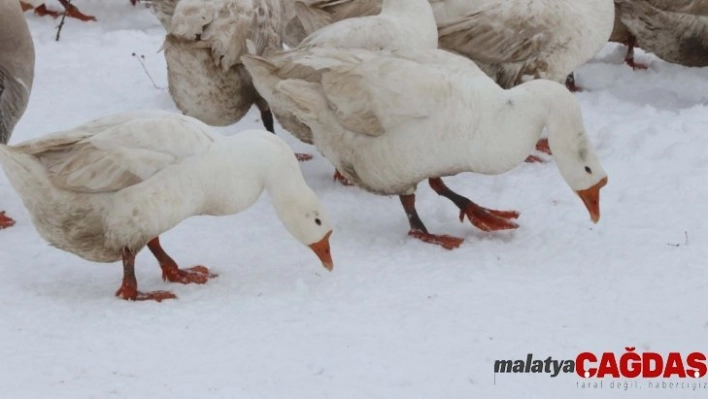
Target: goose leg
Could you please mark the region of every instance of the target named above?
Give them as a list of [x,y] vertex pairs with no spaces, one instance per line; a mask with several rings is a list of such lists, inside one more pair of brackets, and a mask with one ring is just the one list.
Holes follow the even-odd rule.
[[566,81],[566,83],[565,83],[568,90],[572,92],[581,92],[582,88],[576,85],[575,80],[574,74],[572,72],[567,76]]
[[441,178],[432,178],[428,180],[431,187],[436,193],[449,199],[460,209],[460,221],[463,222],[466,215],[471,223],[478,228],[484,231],[492,231],[518,228],[517,224],[511,220],[519,217],[519,213],[515,211],[502,211],[483,208],[467,198],[456,193],[449,189],[444,183]]
[[196,266],[186,269],[179,269],[176,263],[162,248],[159,242],[159,236],[148,242],[148,247],[158,261],[162,270],[162,275],[163,279],[172,282],[178,282],[184,284],[194,283],[199,284],[204,284],[211,278],[217,277],[218,275],[210,273],[208,268],[204,266]]
[[637,45],[636,37],[632,36],[628,41],[624,43],[628,48],[625,58],[625,63],[629,66],[633,68],[633,70],[644,70],[648,69],[648,65],[635,62],[634,57],[634,49]]
[[[274,118],[271,110],[267,102],[263,98],[258,98],[255,103],[259,110],[261,114],[261,119],[264,126],[266,130],[274,134],[275,134],[274,123]],[[301,162],[310,160],[314,157],[309,154],[299,153],[295,153],[296,158]]]
[[264,126],[266,130],[274,134],[275,134],[274,125],[274,120],[272,112],[269,106],[265,100],[261,98],[255,101],[257,106],[261,114],[261,119]]
[[5,215],[5,211],[0,211],[0,230],[11,227],[15,224],[15,221]]
[[124,275],[121,287],[117,291],[115,295],[127,300],[137,300],[141,301],[146,300],[154,300],[158,302],[167,299],[176,299],[177,297],[169,291],[156,291],[143,293],[137,290],[137,280],[134,271],[135,253],[125,246],[122,251],[122,259],[124,271]]
[[408,234],[410,236],[425,242],[441,246],[446,249],[451,250],[459,247],[464,240],[463,239],[447,235],[436,235],[428,233],[427,229],[419,217],[415,205],[415,194],[411,194],[409,195],[400,195],[399,197],[410,224],[411,229]]

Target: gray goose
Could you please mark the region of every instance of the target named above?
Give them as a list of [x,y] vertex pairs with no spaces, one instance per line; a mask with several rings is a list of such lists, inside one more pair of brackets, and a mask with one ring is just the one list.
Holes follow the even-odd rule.
[[[29,99],[34,77],[34,67],[35,57],[33,41],[21,7],[17,0],[0,0],[0,144],[7,144],[18,121],[25,111]],[[0,229],[12,226],[15,222],[6,216],[3,210],[0,214]]]

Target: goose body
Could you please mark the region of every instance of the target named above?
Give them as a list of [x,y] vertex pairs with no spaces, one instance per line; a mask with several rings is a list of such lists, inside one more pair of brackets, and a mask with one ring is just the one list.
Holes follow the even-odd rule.
[[345,19],[366,16],[378,15],[381,12],[383,0],[295,0],[296,16],[296,20],[300,22],[305,33],[310,34],[322,28],[331,24]]
[[0,145],[8,142],[16,124],[23,114],[28,103],[33,82],[35,57],[34,47],[32,39],[27,23],[17,0],[0,0]]
[[692,67],[703,67],[708,66],[708,0],[615,0],[617,11],[622,22],[636,39],[637,43],[645,50],[654,54],[666,61]]
[[[317,30],[304,39],[300,46],[334,47],[347,48],[361,48],[374,50],[381,49],[394,49],[417,48],[425,49],[437,48],[437,28],[430,4],[425,0],[384,0],[380,13],[374,15],[345,19]],[[308,9],[297,1],[296,6],[299,16],[303,15],[303,9]],[[307,22],[308,18],[299,17],[306,20]],[[303,21],[304,26],[309,25]]]
[[[264,189],[269,191],[276,211],[290,232],[303,243],[311,246],[326,239],[331,228],[319,201],[304,181],[293,153],[283,141],[263,131],[247,131],[231,137],[219,136],[203,123],[190,117],[159,111],[140,111],[102,118],[78,127],[12,146],[0,146],[0,161],[11,183],[23,201],[39,234],[53,246],[94,262],[113,262],[125,258],[125,251],[135,254],[165,231],[169,230],[188,217],[199,215],[228,215],[247,209],[258,199]],[[325,265],[331,266],[331,261],[319,254]]]
[[[297,49],[314,48],[318,47],[380,50],[385,48],[389,50],[411,48],[432,49],[437,47],[437,29],[431,7],[426,0],[385,0],[380,14],[342,20],[318,30],[310,35],[298,45]],[[281,107],[278,99],[271,97],[272,90],[262,86],[269,86],[274,81],[267,75],[251,75],[254,79],[254,84],[259,94],[264,97],[282,126],[300,140],[308,144],[312,144],[312,134],[309,127],[301,122],[288,111],[287,107]],[[298,14],[303,13],[304,3],[298,1],[294,3]],[[285,59],[289,57],[288,52],[269,55],[272,57]],[[298,71],[307,73],[307,69]]]
[[[602,49],[612,32],[614,13],[613,0],[592,0],[580,2],[569,0],[430,0],[439,32],[439,47],[459,53],[473,60],[502,87],[508,88],[531,79],[543,78],[563,82],[568,74],[591,58]],[[382,0],[302,0],[298,3],[308,4],[309,13],[297,13],[306,29],[316,29],[329,23],[354,16],[375,14],[381,6]]]
[[240,120],[254,104],[258,106],[267,130],[274,132],[271,114],[267,104],[256,92],[249,76],[240,63],[240,57],[247,53],[246,44],[248,39],[255,44],[255,53],[264,55],[282,48],[281,33],[281,6],[278,0],[181,0],[175,6],[164,45],[164,52],[167,63],[169,91],[178,108],[187,115],[192,116],[210,125],[223,126],[232,124]]
[[[35,57],[33,41],[26,21],[19,3],[15,0],[0,0],[0,145],[8,142],[17,123],[24,113],[28,103],[33,84]],[[11,227],[16,223],[2,211],[0,215],[0,229]]]
[[474,61],[503,88],[509,88],[529,80],[542,78],[565,83],[567,75],[590,59],[604,47],[612,31],[614,19],[614,4],[612,0],[589,0],[585,1],[565,0],[431,0],[439,28],[440,47],[463,54]]
[[[254,76],[270,75],[270,94],[312,130],[315,145],[348,180],[364,189],[381,195],[411,195],[420,181],[467,172],[490,174],[504,173],[521,163],[532,150],[544,128],[548,129],[549,143],[562,175],[573,190],[580,193],[594,191],[585,201],[594,221],[599,218],[598,190],[606,180],[606,176],[585,133],[579,104],[563,86],[546,80],[532,81],[504,91],[469,60],[442,50],[407,50],[379,53],[362,50],[321,49],[301,50],[287,58],[267,60],[249,56],[243,60]],[[308,74],[290,73],[310,69]]]
[[153,0],[149,3],[153,14],[160,22],[165,29],[165,30],[169,32],[171,24],[172,18],[175,12],[175,9],[179,1],[180,0]]
[[282,39],[284,44],[291,48],[296,47],[307,35],[301,22],[296,15],[295,5],[293,0],[281,1],[282,8],[281,17]]

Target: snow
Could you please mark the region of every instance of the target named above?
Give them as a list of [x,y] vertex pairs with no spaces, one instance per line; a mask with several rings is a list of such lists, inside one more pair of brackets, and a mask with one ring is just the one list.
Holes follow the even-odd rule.
[[[557,398],[614,397],[671,398],[704,396],[707,389],[579,389],[577,375],[493,375],[494,360],[524,359],[529,352],[538,358],[573,359],[583,351],[623,353],[625,346],[636,346],[638,351],[706,351],[708,311],[705,306],[708,229],[704,219],[708,206],[708,68],[691,69],[669,64],[638,50],[637,59],[650,64],[650,70],[636,72],[622,64],[623,48],[611,45],[576,73],[587,129],[609,176],[609,185],[602,191],[600,223],[594,226],[580,200],[566,186],[553,163],[523,165],[502,176],[461,175],[446,180],[450,187],[488,207],[521,211],[520,228],[513,232],[485,233],[457,221],[457,208],[421,183],[418,199],[419,213],[431,231],[465,237],[463,247],[450,252],[406,237],[407,222],[397,198],[378,197],[331,181],[332,165],[279,127],[278,133],[298,151],[316,154],[313,161],[301,164],[305,177],[327,207],[335,227],[331,245],[336,267],[331,274],[322,268],[314,255],[285,232],[265,195],[253,208],[232,217],[190,219],[161,237],[165,249],[182,265],[206,264],[221,276],[207,284],[184,286],[163,282],[156,262],[146,250],[138,257],[136,271],[143,290],[171,289],[180,299],[161,303],[130,303],[113,297],[123,275],[120,264],[95,264],[48,246],[36,233],[26,212],[4,175],[0,173],[0,207],[17,220],[16,226],[0,232],[0,385],[3,397],[304,398]],[[67,20],[59,42],[54,41],[57,21],[27,14],[37,51],[36,77],[30,105],[11,139],[11,144],[70,127],[104,115],[143,108],[176,110],[167,91],[165,63],[160,50],[164,30],[144,6],[132,7],[128,1],[85,0],[76,3],[83,12],[98,16],[98,24]],[[236,125],[218,129],[228,134],[262,126],[254,109]],[[159,87],[155,88],[132,53],[144,57],[145,66]]]

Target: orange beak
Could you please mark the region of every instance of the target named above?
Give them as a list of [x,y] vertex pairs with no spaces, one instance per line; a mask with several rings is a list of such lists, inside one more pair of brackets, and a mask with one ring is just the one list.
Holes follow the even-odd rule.
[[323,266],[329,271],[332,271],[333,267],[333,263],[331,255],[330,250],[329,238],[333,231],[329,231],[321,240],[309,246],[318,257],[321,261]]
[[608,178],[606,176],[596,184],[588,189],[577,191],[578,196],[579,195],[589,212],[593,223],[597,223],[600,218],[600,189],[605,186],[608,182]]

